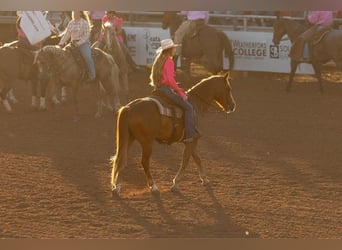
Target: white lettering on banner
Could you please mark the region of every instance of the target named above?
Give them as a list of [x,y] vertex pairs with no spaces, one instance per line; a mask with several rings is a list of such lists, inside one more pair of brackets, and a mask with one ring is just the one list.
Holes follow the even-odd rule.
[[160,41],[169,37],[169,31],[158,28],[153,27],[149,28],[135,27],[125,27],[126,34],[127,38],[127,42],[131,55],[135,62],[139,65],[145,65],[152,66],[156,53],[156,49],[160,47]]
[[31,44],[33,45],[38,43],[46,38],[51,35],[50,25],[43,15],[44,14],[40,11],[23,11],[22,14],[22,18],[20,22],[20,26],[23,31]]
[[[232,31],[224,31],[232,42],[235,58],[235,70],[242,71],[254,71],[271,72],[290,73],[290,59],[288,56],[291,46],[291,42],[285,37],[279,45],[274,45],[272,41],[273,36],[272,32],[233,31]],[[152,65],[155,56],[156,50],[160,45],[161,40],[169,37],[169,29],[164,30],[161,28],[152,27],[148,28],[144,27],[125,27],[125,28],[129,50],[136,63],[140,65]],[[300,64],[297,70],[296,74],[314,74],[313,69],[311,65],[307,64]],[[224,68],[228,69],[228,59],[224,57]]]

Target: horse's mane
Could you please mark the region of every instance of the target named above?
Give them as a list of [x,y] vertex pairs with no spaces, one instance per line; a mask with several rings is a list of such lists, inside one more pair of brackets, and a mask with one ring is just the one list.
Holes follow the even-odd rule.
[[41,50],[41,52],[46,53],[53,56],[60,58],[60,60],[67,60],[67,58],[70,58],[70,54],[69,56],[65,48],[60,48],[59,46],[53,45],[45,45]]
[[282,18],[281,20],[290,24],[291,28],[291,30],[296,37],[302,33],[307,29],[309,28],[307,24],[303,23],[303,21],[290,19],[286,18]]
[[193,86],[186,91],[186,93],[191,94],[191,92],[195,91],[199,89],[206,83],[203,82],[206,82],[212,79],[219,78],[223,76],[221,75],[211,75],[211,76],[204,78]]
[[203,79],[193,86],[186,91],[189,97],[189,100],[193,105],[196,112],[201,113],[210,105],[211,105],[210,95],[208,95],[208,88],[213,87],[213,81],[217,78],[221,78],[224,76],[220,75],[213,75]]

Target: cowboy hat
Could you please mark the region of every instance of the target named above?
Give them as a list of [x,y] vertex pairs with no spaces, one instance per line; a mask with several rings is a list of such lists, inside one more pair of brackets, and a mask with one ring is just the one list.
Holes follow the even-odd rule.
[[161,46],[155,51],[158,53],[159,53],[167,49],[168,49],[181,46],[182,45],[176,44],[174,43],[172,39],[168,38],[168,39],[161,40]]

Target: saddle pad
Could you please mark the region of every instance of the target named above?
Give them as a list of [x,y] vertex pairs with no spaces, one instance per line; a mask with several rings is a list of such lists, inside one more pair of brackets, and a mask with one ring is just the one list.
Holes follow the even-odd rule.
[[[173,106],[173,109],[170,108],[163,105],[157,98],[151,97],[145,97],[141,100],[152,101],[156,103],[158,108],[161,115],[164,115],[170,117],[176,116],[176,118],[181,118],[183,114],[183,113],[182,109],[176,106]],[[174,109],[174,113],[173,111]]]

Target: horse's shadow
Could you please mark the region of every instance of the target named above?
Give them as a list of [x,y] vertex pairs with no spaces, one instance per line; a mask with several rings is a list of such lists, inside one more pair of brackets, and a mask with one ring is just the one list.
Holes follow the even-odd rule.
[[136,209],[134,206],[130,205],[128,200],[117,198],[121,206],[128,214],[132,215],[136,223],[145,229],[151,237],[176,238],[182,237],[187,238],[233,238],[257,238],[261,237],[257,233],[251,232],[247,235],[245,233],[247,229],[235,224],[230,217],[226,213],[220,202],[216,197],[214,189],[211,185],[205,188],[210,202],[201,203],[201,201],[195,200],[190,197],[188,197],[180,192],[178,192],[173,195],[173,199],[178,200],[178,203],[191,203],[197,207],[197,211],[202,210],[208,216],[216,222],[210,225],[201,223],[196,224],[196,220],[192,218],[193,224],[186,224],[184,220],[180,219],[176,219],[173,215],[176,211],[170,211],[169,205],[165,201],[161,195],[151,196],[151,203],[155,204],[160,217],[165,223],[168,226],[161,226],[155,223]]

